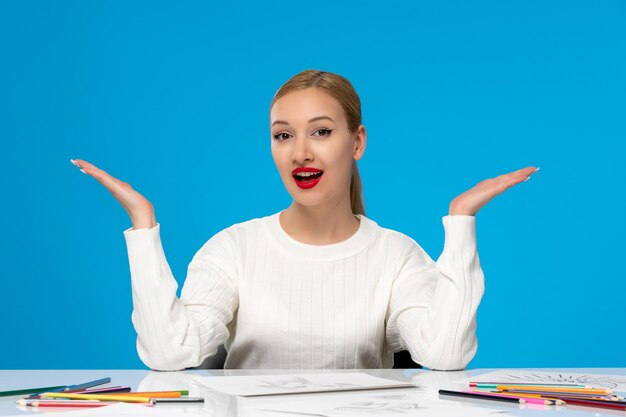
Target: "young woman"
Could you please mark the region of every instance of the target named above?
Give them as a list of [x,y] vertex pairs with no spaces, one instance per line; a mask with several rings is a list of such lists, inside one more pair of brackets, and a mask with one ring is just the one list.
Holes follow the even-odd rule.
[[176,295],[177,285],[168,266],[160,240],[159,227],[151,203],[130,186],[83,160],[71,161],[104,185],[128,212],[133,227],[125,231],[131,271],[134,309],[132,319],[138,335],[137,345],[139,356],[150,369],[177,370],[198,366],[224,344],[228,351],[225,368],[370,368],[391,367],[393,351],[408,350],[415,362],[432,369],[463,369],[473,357],[477,348],[475,315],[483,292],[483,276],[476,248],[475,215],[490,199],[516,184],[526,180],[538,169],[529,167],[482,182],[454,199],[444,220],[445,242],[442,254],[435,263],[414,240],[399,232],[383,228],[365,216],[356,161],[362,157],[366,147],[366,129],[361,123],[360,101],[350,82],[340,75],[310,69],[294,76],[278,90],[270,106],[271,154],[293,203],[278,213],[229,226],[212,237],[193,257],[179,300]]

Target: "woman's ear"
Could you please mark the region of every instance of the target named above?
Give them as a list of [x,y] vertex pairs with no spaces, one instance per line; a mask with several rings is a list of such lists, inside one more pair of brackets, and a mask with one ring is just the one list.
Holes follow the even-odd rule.
[[364,125],[360,125],[357,130],[355,134],[355,142],[354,140],[355,150],[353,156],[354,160],[358,160],[362,157],[366,147],[366,130]]

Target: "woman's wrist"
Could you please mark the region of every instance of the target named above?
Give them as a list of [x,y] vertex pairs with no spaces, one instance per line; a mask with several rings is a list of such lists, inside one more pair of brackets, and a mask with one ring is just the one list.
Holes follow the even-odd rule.
[[156,226],[156,221],[154,213],[147,213],[135,216],[131,215],[131,221],[134,229],[148,228],[152,228]]
[[456,205],[451,204],[449,208],[449,215],[458,215],[475,216],[477,212],[472,212],[472,211]]

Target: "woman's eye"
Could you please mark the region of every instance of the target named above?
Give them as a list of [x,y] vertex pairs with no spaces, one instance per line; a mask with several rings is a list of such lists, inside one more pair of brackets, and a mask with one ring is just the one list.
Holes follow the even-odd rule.
[[284,140],[288,139],[289,135],[290,134],[283,132],[281,132],[276,134],[272,137],[277,140]]
[[323,128],[316,130],[317,136],[324,137],[330,136],[330,135],[332,131],[331,129]]

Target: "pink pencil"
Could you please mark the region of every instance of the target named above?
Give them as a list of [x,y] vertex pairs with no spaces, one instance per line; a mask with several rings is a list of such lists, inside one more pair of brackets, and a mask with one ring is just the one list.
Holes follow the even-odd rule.
[[[101,407],[120,403],[118,402],[108,402],[93,400],[30,400],[26,401],[24,400],[20,400],[16,403],[19,405],[31,407],[63,407],[67,408],[84,407]],[[140,405],[152,406],[152,403],[141,403]]]

